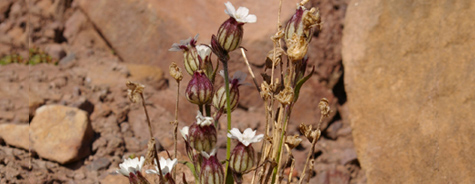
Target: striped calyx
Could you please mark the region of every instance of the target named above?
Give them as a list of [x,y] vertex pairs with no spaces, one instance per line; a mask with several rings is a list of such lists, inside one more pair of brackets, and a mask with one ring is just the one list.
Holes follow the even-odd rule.
[[199,62],[197,49],[195,47],[191,47],[188,49],[183,51],[184,56],[184,60],[185,70],[191,75],[193,75],[195,71],[197,71],[199,68],[200,62]]
[[[232,79],[230,81],[230,108],[232,112],[237,106],[239,99],[240,96],[239,91],[239,86],[242,85],[247,75],[239,71],[237,71],[234,75]],[[216,91],[212,101],[213,105],[216,109],[220,110],[225,113],[226,113],[226,98],[225,87],[223,86]],[[220,74],[224,77],[224,73],[221,70]]]
[[195,71],[192,78],[188,84],[188,85],[185,92],[187,100],[191,102],[192,103],[200,105],[207,104],[211,102],[213,95],[213,85],[211,82],[201,70],[197,71]]
[[203,162],[201,168],[200,179],[200,183],[203,184],[223,184],[224,182],[224,171],[222,166],[218,159],[216,158],[215,153],[215,149],[208,155],[207,153],[203,152],[202,151],[203,158]]
[[248,171],[253,167],[254,163],[254,150],[252,146],[253,145],[246,146],[243,144],[239,142],[238,144],[233,150],[231,154],[230,161],[230,166],[231,168],[234,172],[242,174]]
[[191,147],[197,151],[200,152],[202,151],[209,152],[215,147],[217,140],[217,133],[214,124],[202,126],[195,122],[190,126],[189,130],[189,134],[188,141]]
[[231,17],[223,23],[218,30],[217,39],[221,47],[228,52],[230,52],[238,48],[240,45],[243,35],[243,27],[244,23],[241,23],[237,22],[235,18]]

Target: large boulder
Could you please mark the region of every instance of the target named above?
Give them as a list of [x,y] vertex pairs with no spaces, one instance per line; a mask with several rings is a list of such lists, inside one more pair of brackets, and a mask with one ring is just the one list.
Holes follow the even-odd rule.
[[475,1],[467,0],[454,1],[446,0],[425,1],[421,0],[414,1],[354,0],[349,4],[346,17],[342,51],[345,70],[345,87],[347,91],[350,117],[357,154],[362,167],[367,173],[368,183],[475,183],[475,159],[473,152],[475,145],[474,111],[475,107],[475,52],[475,21]]
[[66,164],[81,159],[90,154],[91,150],[91,140],[92,142],[94,132],[89,121],[87,112],[76,108],[57,105],[48,105],[38,108],[34,117],[30,125],[30,137],[33,149],[37,152],[39,156],[51,160],[56,161],[62,164]]
[[[184,0],[174,1],[136,0],[121,1],[111,0],[101,0],[95,1],[79,0],[78,4],[81,8],[93,22],[120,57],[127,62],[131,62],[143,64],[155,64],[162,68],[167,68],[171,61],[179,63],[184,59],[182,54],[168,51],[172,44],[200,33],[198,43],[210,43],[211,35],[217,33],[219,27],[229,16],[224,13],[226,0],[210,0],[188,1]],[[267,53],[273,46],[270,38],[276,31],[277,15],[279,3],[271,3],[264,1],[246,1],[244,2],[232,2],[235,7],[244,6],[250,9],[250,13],[257,15],[257,23],[244,25],[244,39],[241,45],[252,51],[248,56],[251,61],[264,60]],[[297,0],[283,1],[281,17],[283,21],[287,20],[295,11]]]

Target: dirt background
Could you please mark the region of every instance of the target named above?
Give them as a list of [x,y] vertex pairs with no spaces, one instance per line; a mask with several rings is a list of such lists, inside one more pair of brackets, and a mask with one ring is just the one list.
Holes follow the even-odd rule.
[[[147,86],[145,94],[154,125],[154,134],[157,139],[160,150],[172,150],[173,144],[170,131],[172,126],[168,123],[173,119],[174,100],[165,100],[175,98],[176,83],[168,77],[168,69],[124,60],[115,51],[104,35],[77,4],[74,0],[59,1],[49,0],[1,0],[0,5],[0,58],[17,53],[26,61],[29,56],[29,49],[34,48],[43,51],[58,65],[44,63],[33,65],[18,64],[0,65],[0,124],[29,124],[35,115],[35,110],[43,105],[58,104],[78,108],[88,112],[94,134],[90,155],[75,162],[65,165],[42,158],[33,151],[30,158],[30,151],[11,145],[5,141],[0,141],[0,183],[128,183],[124,176],[111,175],[125,156],[145,154],[147,141],[145,118],[141,106],[128,102],[125,81],[130,80],[139,81]],[[297,108],[304,109],[314,107],[322,96],[331,99],[334,113],[323,125],[323,136],[317,145],[315,171],[312,176],[311,183],[366,183],[365,175],[359,164],[353,144],[346,106],[346,97],[343,81],[344,72],[341,62],[341,42],[344,18],[348,0],[312,0],[310,4],[319,8],[324,24],[322,31],[315,34],[310,49],[310,63],[317,67],[315,74],[302,92],[308,96],[302,96]],[[238,128],[243,129],[247,127],[263,129],[263,110],[262,103],[256,103],[250,98],[244,97],[232,117],[239,122]],[[191,124],[195,113],[194,107],[183,104],[187,103],[182,96],[180,126]],[[298,173],[302,168],[310,143],[304,141],[294,152]],[[290,121],[289,134],[298,134],[297,127],[302,121]],[[243,86],[245,93],[257,93],[252,86]],[[221,159],[224,153],[221,140],[219,154]],[[262,65],[254,65],[258,72],[262,71]],[[183,92],[186,82],[185,80],[180,86]],[[308,124],[316,124],[316,120],[309,120]],[[183,151],[184,145],[179,143],[179,150]],[[305,116],[295,113],[295,117]],[[129,34],[141,34],[136,31]]]

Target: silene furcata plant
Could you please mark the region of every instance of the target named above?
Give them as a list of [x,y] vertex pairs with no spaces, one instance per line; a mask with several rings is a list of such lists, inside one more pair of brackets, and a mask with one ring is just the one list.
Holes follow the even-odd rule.
[[[314,165],[314,148],[321,134],[320,125],[324,118],[329,116],[330,110],[328,102],[324,97],[318,104],[322,114],[315,129],[310,125],[300,124],[301,135],[287,135],[287,126],[294,106],[298,99],[301,87],[313,74],[314,68],[307,74],[308,46],[315,31],[319,31],[321,21],[318,11],[314,8],[308,9],[304,6],[308,0],[303,0],[296,6],[296,12],[284,26],[280,21],[280,6],[278,11],[277,32],[271,37],[274,47],[267,55],[265,69],[261,74],[263,81],[258,83],[246,57],[246,50],[241,47],[245,24],[257,22],[257,17],[249,13],[249,9],[245,7],[236,8],[229,2],[225,3],[225,13],[230,16],[221,25],[207,44],[198,43],[198,35],[171,45],[170,51],[182,52],[185,70],[191,77],[183,94],[190,103],[197,105],[196,121],[179,129],[183,139],[188,160],[177,160],[179,88],[184,72],[172,61],[169,70],[177,85],[175,119],[170,122],[174,125],[174,155],[167,154],[169,158],[159,157],[153,136],[151,122],[145,105],[143,91],[145,86],[132,82],[127,82],[128,96],[131,102],[142,102],[149,129],[150,139],[146,156],[138,158],[126,158],[116,172],[128,177],[130,183],[144,184],[149,182],[147,178],[154,177],[161,183],[187,183],[184,172],[180,180],[176,175],[176,164],[185,165],[194,176],[194,183],[209,184],[220,184],[243,183],[243,176],[249,174],[250,183],[281,183],[282,181],[304,183],[309,181],[309,173]],[[262,133],[249,128],[242,131],[233,127],[231,115],[238,105],[240,96],[239,89],[247,75],[240,71],[235,71],[233,77],[229,77],[229,53],[237,50],[241,52],[257,91],[264,102],[266,123]],[[305,162],[304,169],[298,178],[292,175],[295,166],[292,150],[302,142],[305,137],[312,145]],[[226,138],[226,158],[218,158],[217,140]],[[224,85],[218,85],[214,80],[218,72],[224,79]],[[227,127],[219,127],[219,121],[224,114]],[[145,177],[142,170],[147,165],[152,168],[145,171],[149,176]],[[288,177],[284,173],[284,168],[291,166]],[[218,137],[218,131],[224,131],[226,137]],[[236,139],[236,145],[232,147],[232,139]],[[252,146],[258,142],[259,148]],[[218,59],[213,64],[212,58]]]

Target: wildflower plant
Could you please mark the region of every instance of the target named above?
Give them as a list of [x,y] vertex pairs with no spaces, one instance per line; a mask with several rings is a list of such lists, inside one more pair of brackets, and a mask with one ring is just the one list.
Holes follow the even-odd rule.
[[[330,111],[328,99],[322,99],[319,105],[322,115],[315,129],[310,125],[300,124],[300,131],[303,136],[295,135],[291,136],[286,133],[292,110],[299,97],[300,89],[305,82],[312,76],[314,69],[307,73],[309,59],[307,55],[308,47],[314,32],[320,27],[321,21],[318,11],[314,8],[308,9],[304,6],[308,0],[303,0],[296,6],[296,12],[283,27],[280,18],[280,6],[279,9],[278,28],[275,35],[271,37],[274,47],[268,54],[264,70],[262,74],[263,82],[259,84],[249,64],[245,51],[241,46],[245,24],[257,22],[257,17],[246,7],[235,8],[230,2],[225,3],[225,14],[229,15],[228,19],[224,21],[208,43],[198,43],[198,33],[195,37],[173,44],[169,50],[183,52],[183,63],[186,72],[192,77],[188,84],[184,94],[189,102],[197,105],[197,113],[196,120],[180,129],[185,146],[186,154],[189,160],[177,161],[179,85],[183,77],[182,70],[173,62],[170,66],[170,74],[175,80],[178,86],[176,100],[175,119],[169,123],[174,124],[174,156],[158,159],[149,119],[144,100],[143,93],[145,86],[130,82],[126,83],[129,89],[128,96],[132,102],[142,102],[149,127],[151,139],[147,155],[139,164],[126,159],[118,171],[128,177],[131,183],[149,183],[141,174],[141,165],[152,164],[156,170],[146,170],[147,174],[158,175],[160,183],[177,183],[175,164],[179,163],[187,166],[193,174],[196,183],[208,184],[237,183],[243,183],[243,175],[248,174],[252,175],[251,183],[280,183],[285,179],[289,182],[294,181],[292,175],[284,176],[284,167],[291,166],[291,174],[295,166],[292,151],[305,139],[312,144],[302,174],[298,179],[299,183],[308,183],[309,178],[307,173],[313,168],[314,160],[313,156],[315,146],[321,134],[320,125],[324,118],[329,116]],[[228,67],[230,57],[229,52],[240,50],[255,86],[264,102],[266,122],[264,132],[260,133],[248,127],[242,132],[232,126],[231,114],[239,103],[239,86],[243,85],[246,74],[240,71],[235,71],[234,76],[230,79]],[[226,158],[217,158],[218,131],[225,131],[226,137]],[[220,87],[215,82],[215,76],[222,63],[222,69],[219,73],[224,79],[224,84]],[[226,128],[222,130],[217,126],[222,114],[226,114]],[[262,142],[259,149],[255,149],[252,144]],[[236,145],[232,148],[231,139],[236,139]],[[181,183],[188,183],[183,175]],[[214,64],[213,57],[218,59]]]

